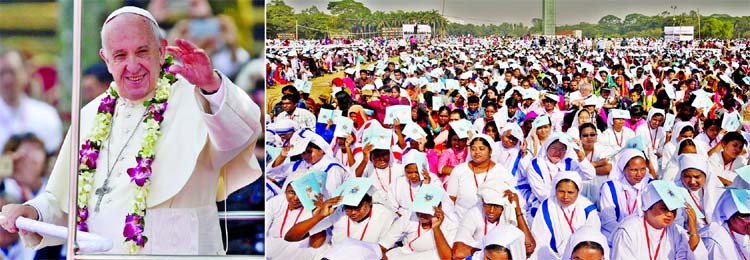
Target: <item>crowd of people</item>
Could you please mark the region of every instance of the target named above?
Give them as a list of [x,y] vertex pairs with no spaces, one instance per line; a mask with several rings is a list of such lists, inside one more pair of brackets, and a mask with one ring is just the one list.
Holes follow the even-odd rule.
[[[281,89],[281,99],[266,116],[266,225],[267,259],[747,259],[750,255],[750,168],[747,154],[750,137],[750,53],[747,40],[700,40],[677,42],[643,38],[617,39],[455,37],[410,46],[405,39],[388,40],[376,38],[333,45],[326,41],[272,42],[267,55],[267,85]],[[328,86],[313,86],[311,81],[328,74],[337,75]],[[319,97],[309,96],[312,88],[324,90]]]

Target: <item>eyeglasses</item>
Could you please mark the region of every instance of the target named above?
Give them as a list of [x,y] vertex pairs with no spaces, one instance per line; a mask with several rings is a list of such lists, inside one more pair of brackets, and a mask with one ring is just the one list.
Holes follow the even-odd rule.
[[595,134],[582,134],[581,137],[586,138],[592,137],[596,137],[598,135],[594,133]]

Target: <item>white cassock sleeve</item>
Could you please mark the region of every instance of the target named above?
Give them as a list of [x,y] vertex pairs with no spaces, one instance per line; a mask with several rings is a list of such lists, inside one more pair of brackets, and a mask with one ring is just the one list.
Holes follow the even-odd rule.
[[408,224],[410,223],[410,215],[406,215],[398,218],[385,233],[380,239],[379,243],[381,247],[385,248],[386,250],[390,249],[395,246],[398,241],[402,240],[402,238],[406,232]]
[[549,196],[551,187],[551,183],[546,183],[543,177],[538,174],[533,168],[533,164],[529,164],[529,165],[526,169],[526,176],[532,192],[535,197],[541,202]]
[[616,211],[616,207],[612,193],[606,181],[600,188],[599,199],[597,203],[598,213],[601,223],[601,233],[607,238],[611,246],[613,242],[613,234],[615,230],[619,224],[617,218]]
[[640,259],[638,252],[643,249],[639,246],[635,244],[631,236],[623,229],[617,229],[612,236],[611,260],[627,260]]
[[575,163],[575,169],[571,170],[577,171],[583,180],[591,180],[596,176],[596,172],[595,168],[585,157],[583,161],[578,161],[577,158],[572,158]]
[[203,118],[208,130],[210,145],[211,162],[215,167],[223,165],[233,158],[240,152],[257,139],[261,132],[260,117],[260,108],[245,92],[233,83],[225,76],[220,74],[222,82],[219,91],[207,98],[196,88],[196,99],[203,113]]

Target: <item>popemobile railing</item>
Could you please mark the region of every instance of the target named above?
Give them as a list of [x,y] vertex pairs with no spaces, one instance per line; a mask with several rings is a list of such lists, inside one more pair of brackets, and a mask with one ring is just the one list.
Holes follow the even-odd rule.
[[[80,110],[81,58],[82,0],[74,0],[73,7],[73,52],[71,115],[70,140],[72,144],[79,144],[80,120]],[[168,259],[172,260],[185,259],[263,259],[263,256],[236,256],[232,255],[222,256],[196,256],[174,255],[158,255],[154,256],[148,255],[118,255],[84,254],[77,255],[75,253],[77,246],[67,246],[67,259],[98,260],[131,259]],[[70,160],[69,179],[70,182],[68,212],[77,212],[76,206],[77,196],[77,188],[78,156],[71,156]],[[265,218],[263,211],[227,211],[225,212],[219,212],[219,218],[224,221],[234,220],[261,221]],[[76,228],[67,228],[67,245],[74,245],[76,240]],[[76,227],[76,214],[68,214],[68,227]],[[74,155],[78,155],[77,145],[71,145],[69,152]]]

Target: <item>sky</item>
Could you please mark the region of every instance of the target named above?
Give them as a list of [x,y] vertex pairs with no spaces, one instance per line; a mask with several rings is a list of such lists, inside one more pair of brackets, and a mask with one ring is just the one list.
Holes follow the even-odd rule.
[[[713,14],[726,14],[734,16],[750,16],[750,0],[601,0],[597,1],[589,0],[557,0],[557,25],[574,24],[581,22],[597,23],[600,18],[609,14],[622,18],[631,13],[638,13],[651,16],[664,12],[672,12],[672,6],[676,6],[676,13],[688,13],[692,10],[700,10],[701,14],[705,16]],[[450,21],[480,24],[496,24],[504,22],[531,24],[532,18],[541,18],[542,6],[542,0],[405,0],[357,0],[373,11],[383,11],[387,12],[398,10],[426,11],[433,10],[443,11],[443,2],[445,2],[444,14]],[[288,5],[293,6],[295,13],[315,5],[319,10],[329,13],[326,9],[329,0],[282,0]]]

